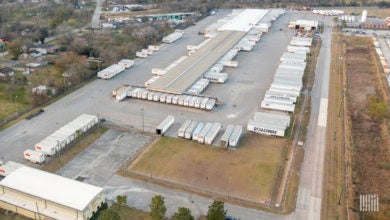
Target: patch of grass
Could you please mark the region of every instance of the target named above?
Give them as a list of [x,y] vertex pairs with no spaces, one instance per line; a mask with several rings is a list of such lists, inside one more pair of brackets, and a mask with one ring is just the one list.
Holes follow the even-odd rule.
[[183,185],[194,187],[200,190],[211,191],[235,197],[257,202],[262,201],[269,201],[278,171],[284,165],[285,151],[282,150],[286,145],[286,140],[262,136],[250,133],[246,133],[241,140],[240,148],[236,151],[232,151],[207,145],[203,145],[192,141],[167,137],[163,137],[143,153],[128,169],[143,175]]
[[114,203],[109,209],[111,209],[116,212],[118,213],[122,220],[126,220],[130,219],[135,220],[152,220],[151,216],[147,212],[126,206],[120,206]]
[[75,142],[71,145],[59,156],[57,156],[47,163],[43,165],[41,169],[50,172],[54,173],[80,153],[86,149],[100,137],[109,129],[105,127],[98,127],[100,128],[96,128],[85,136],[82,136],[80,140]]
[[[383,18],[383,19],[390,16],[390,9],[388,8],[371,8],[367,9],[367,15],[370,17],[374,17]],[[363,10],[364,9],[358,8],[346,8],[342,10],[344,10],[345,14],[349,15],[353,13],[361,15]]]

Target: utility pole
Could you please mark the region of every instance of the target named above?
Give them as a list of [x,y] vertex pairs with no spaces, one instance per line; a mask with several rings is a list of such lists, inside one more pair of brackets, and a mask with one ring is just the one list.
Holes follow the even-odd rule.
[[139,109],[141,110],[142,118],[142,131],[145,132],[144,127],[144,108]]
[[18,111],[17,104],[17,100],[18,96],[15,96],[14,100],[15,106],[16,115],[18,118]]

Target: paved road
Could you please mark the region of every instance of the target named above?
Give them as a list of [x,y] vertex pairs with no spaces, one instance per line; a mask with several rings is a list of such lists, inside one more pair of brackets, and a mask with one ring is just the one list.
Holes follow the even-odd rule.
[[309,220],[314,219],[320,219],[321,215],[322,191],[322,183],[324,162],[325,150],[326,125],[327,115],[330,61],[331,49],[332,22],[331,17],[325,17],[325,30],[322,36],[323,41],[318,60],[314,85],[312,92],[312,105],[310,121],[308,128],[307,141],[305,144],[305,155],[300,176],[300,181],[296,208],[295,212],[291,215],[292,219],[300,220],[305,219]]
[[91,26],[93,28],[100,28],[100,17],[102,4],[103,0],[96,0],[96,7],[94,13],[92,17]]
[[[206,89],[205,94],[219,97],[224,101],[224,105],[212,112],[207,112],[182,107],[172,106],[139,100],[129,100],[117,103],[110,95],[111,90],[122,83],[141,85],[151,76],[151,69],[155,67],[164,67],[186,53],[186,44],[198,44],[203,40],[202,36],[197,35],[198,31],[230,12],[220,10],[216,16],[211,16],[201,21],[195,26],[188,28],[182,39],[171,45],[164,45],[159,52],[146,59],[136,59],[136,65],[130,69],[110,80],[97,80],[76,91],[45,108],[45,113],[31,120],[22,121],[7,129],[0,132],[0,160],[6,161],[11,160],[22,163],[26,163],[22,156],[22,151],[28,148],[82,113],[97,114],[111,122],[126,127],[142,128],[141,112],[140,107],[144,108],[146,130],[152,131],[159,122],[169,114],[174,114],[179,123],[188,118],[196,120],[206,120],[245,125],[248,120],[259,108],[259,104],[272,80],[273,73],[278,65],[279,60],[293,34],[291,31],[279,31],[280,28],[286,29],[288,20],[307,16],[318,20],[319,16],[313,16],[308,13],[289,13],[282,16],[274,23],[269,34],[264,35],[251,53],[240,53],[236,59],[239,63],[239,67],[226,69],[229,74],[229,79],[225,85],[213,85]],[[318,64],[316,84],[313,94],[313,105],[311,122],[306,154],[301,177],[302,181],[300,186],[298,208],[294,215],[299,219],[320,219],[310,217],[304,209],[306,206],[316,214],[320,203],[321,181],[314,182],[322,172],[321,156],[324,142],[325,127],[317,126],[317,120],[321,98],[327,98],[327,94],[321,90],[328,87],[327,70],[329,66],[329,49],[330,43],[329,28],[324,35],[324,49],[321,49],[320,60]],[[204,214],[211,201],[188,193],[177,192],[173,190],[113,175],[106,187],[116,187],[108,197],[113,198],[119,189],[134,193],[130,196],[138,199],[128,201],[129,205],[144,209],[153,195],[160,193],[174,201],[172,207],[183,206],[189,206],[199,214]],[[279,216],[228,204],[229,214],[246,219],[284,219],[290,216]],[[175,129],[170,129],[170,135],[175,135]],[[316,156],[319,160],[312,160]],[[172,213],[172,208],[168,213]]]

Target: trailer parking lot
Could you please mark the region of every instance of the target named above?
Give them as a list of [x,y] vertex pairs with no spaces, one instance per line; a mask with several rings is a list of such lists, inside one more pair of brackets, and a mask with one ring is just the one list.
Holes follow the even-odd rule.
[[[200,121],[213,121],[225,124],[235,124],[244,126],[254,112],[258,111],[260,102],[272,80],[273,74],[286,47],[293,35],[292,31],[286,30],[289,20],[294,14],[290,15],[286,14],[279,17],[270,29],[270,33],[263,35],[260,41],[250,53],[241,52],[235,59],[241,64],[236,68],[225,68],[230,77],[225,84],[213,84],[205,90],[204,95],[218,97],[222,102],[222,106],[218,107],[212,112],[205,112],[195,109],[191,109],[159,103],[145,102],[141,100],[129,99],[119,103],[114,101],[111,96],[111,91],[120,84],[136,84],[141,85],[150,77],[152,68],[166,66],[181,56],[187,54],[186,45],[191,44],[199,44],[205,38],[196,33],[229,12],[221,11],[219,15],[209,17],[186,30],[182,38],[170,45],[163,45],[158,53],[154,54],[146,59],[136,59],[133,67],[107,81],[97,80],[89,84],[45,108],[45,114],[27,121],[23,121],[2,132],[0,139],[0,146],[8,146],[8,143],[13,143],[11,149],[7,148],[0,149],[3,160],[13,160],[17,162],[24,162],[21,152],[48,135],[82,113],[95,114],[111,123],[125,127],[130,127],[153,132],[158,124],[169,114],[174,115],[177,123],[181,123],[188,118]],[[175,137],[177,132],[168,130],[167,135]],[[144,118],[144,127],[142,122]]]
[[[186,53],[186,44],[197,44],[203,41],[203,36],[196,35],[200,30],[218,18],[211,16],[202,21],[197,25],[186,30],[183,38],[170,45],[163,45],[159,52],[143,60],[137,59],[134,67],[113,78],[109,81],[95,81],[76,91],[53,104],[45,108],[45,114],[31,120],[21,122],[1,132],[0,141],[0,146],[9,146],[0,149],[1,160],[12,160],[25,163],[21,153],[25,149],[31,147],[31,143],[35,143],[63,125],[81,113],[95,114],[112,124],[127,128],[133,128],[153,132],[157,126],[167,115],[171,114],[175,116],[175,124],[166,134],[176,138],[179,125],[189,118],[200,121],[210,121],[222,123],[223,125],[234,124],[245,126],[248,121],[259,108],[259,104],[272,81],[273,75],[279,63],[281,57],[293,35],[292,31],[287,30],[287,23],[298,14],[288,12],[277,20],[270,29],[270,33],[263,35],[260,41],[250,53],[240,53],[236,59],[240,64],[238,68],[226,68],[229,78],[225,84],[214,84],[205,90],[205,95],[218,97],[223,103],[212,112],[205,112],[195,109],[191,109],[159,103],[130,99],[123,102],[115,102],[111,96],[111,91],[120,84],[142,84],[150,77],[151,69],[155,67],[164,67]],[[89,176],[88,172],[84,176]],[[226,13],[222,10],[221,14]]]

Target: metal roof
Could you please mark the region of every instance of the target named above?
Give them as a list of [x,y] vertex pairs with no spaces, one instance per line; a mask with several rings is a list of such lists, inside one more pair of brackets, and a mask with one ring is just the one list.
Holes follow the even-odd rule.
[[169,71],[149,86],[151,90],[161,91],[180,94],[184,92],[198,79],[213,65],[224,55],[246,34],[245,32],[231,31],[223,31],[208,43],[202,47],[198,51],[181,62],[171,70]]
[[68,207],[81,211],[83,211],[94,198],[103,191],[103,188],[98,187],[54,174],[36,169],[25,166],[22,166],[11,173],[0,182],[0,186],[6,187],[31,195]]

